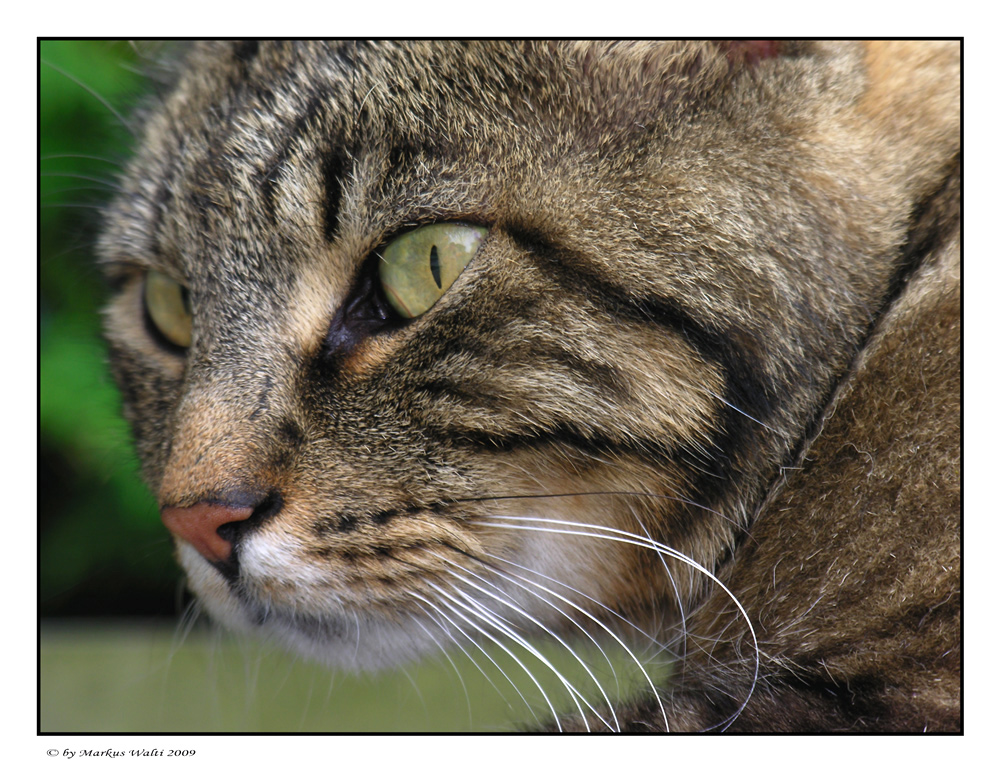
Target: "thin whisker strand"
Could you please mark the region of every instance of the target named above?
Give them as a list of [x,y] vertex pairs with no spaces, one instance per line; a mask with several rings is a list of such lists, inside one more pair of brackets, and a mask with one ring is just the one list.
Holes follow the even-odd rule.
[[437,646],[452,668],[459,682],[466,700],[470,725],[472,722],[472,708],[471,699],[464,679],[456,664],[446,649],[441,643],[436,636],[434,636],[420,620],[416,614],[410,613],[409,618],[424,631],[425,635]]
[[137,132],[119,111],[114,108],[108,100],[103,97],[95,90],[65,70],[46,60],[40,60],[42,64],[59,73],[83,89],[105,107],[132,136],[134,138],[138,138]]
[[49,189],[40,194],[40,198],[52,198],[70,193],[77,193],[84,192],[101,194],[102,196],[108,193],[108,189],[92,186],[73,186],[69,187]]
[[428,601],[424,601],[431,607],[428,612],[428,619],[434,622],[451,641],[469,660],[504,700],[508,708],[514,709],[502,691],[480,665],[462,643],[456,639],[449,628],[439,617],[443,617],[464,635],[469,642],[476,646],[491,662],[506,677],[495,661],[472,639],[454,623]]
[[739,522],[716,510],[686,498],[643,491],[630,491],[604,490],[602,491],[588,491],[564,493],[517,494],[468,497],[462,497],[450,499],[450,503],[479,503],[495,501],[554,499],[595,496],[612,496],[646,498],[664,501],[672,501],[696,508],[714,515],[736,527],[750,538],[749,530]]
[[[508,572],[504,572],[484,563],[484,567],[496,574],[504,580],[516,586],[550,607],[578,628],[582,634],[590,640],[602,655],[607,663],[615,680],[616,686],[620,688],[617,674],[613,664],[598,641],[578,622],[569,614],[554,603],[543,597],[535,590],[520,581]],[[494,587],[508,597],[519,611],[523,611],[510,594],[490,583]],[[446,561],[450,564],[465,571],[471,575],[476,576],[472,572],[452,561]],[[555,597],[570,605],[569,601],[557,593],[552,592]],[[575,657],[577,656],[571,647],[566,646]],[[586,667],[582,661],[577,657],[578,661]],[[587,613],[581,609],[581,613]]]
[[94,183],[101,186],[101,189],[119,193],[123,193],[124,189],[112,179],[110,179],[72,172],[49,171],[47,172],[41,172],[38,176],[49,178],[62,178],[83,180]]
[[[451,610],[471,627],[494,643],[512,658],[515,662],[526,674],[536,686],[550,710],[556,723],[558,730],[562,732],[562,727],[559,721],[558,714],[544,689],[527,666],[506,646],[499,640],[467,617],[453,601],[443,600]],[[447,594],[439,590],[439,595],[444,595],[447,599]],[[483,621],[492,625],[487,619]]]
[[95,210],[93,211],[104,212],[107,208],[99,204],[74,202],[60,202],[58,203],[43,203],[39,204],[40,208],[49,209],[69,209],[73,208]]
[[672,557],[698,571],[715,583],[730,599],[736,606],[746,623],[753,640],[755,655],[755,667],[750,689],[745,699],[735,714],[726,721],[709,729],[720,727],[724,729],[731,725],[747,705],[752,696],[759,672],[760,662],[759,648],[754,629],[748,614],[733,593],[709,570],[684,554],[658,542],[619,529],[591,524],[543,518],[491,515],[490,519],[523,522],[546,523],[546,527],[492,523],[484,520],[483,524],[504,528],[519,529],[571,535],[583,535],[653,549]]
[[[662,553],[657,552],[658,556],[673,589],[677,604],[678,612],[680,616],[680,626],[681,632],[680,636],[681,650],[678,657],[683,660],[686,655],[687,626],[684,608],[685,604],[677,586],[673,573],[668,566]],[[632,514],[636,522],[643,531],[647,539],[652,540],[650,533],[633,509]]]
[[[465,599],[473,608],[465,604],[461,604],[481,619],[488,622],[496,629],[518,644],[551,671],[557,678],[570,695],[589,731],[589,723],[580,701],[604,723],[609,729],[613,728],[599,714],[586,699],[541,652],[511,626],[507,620],[475,599],[464,591],[454,588],[461,598]],[[532,619],[535,624],[539,623]]]
[[[411,596],[429,607],[432,613],[441,617],[445,620],[483,654],[505,678],[524,703],[534,720],[539,720],[530,703],[504,669],[479,643],[437,605],[415,593],[411,592]],[[502,692],[483,670],[473,657],[466,651],[464,647],[458,644],[460,648],[478,669],[503,697]],[[446,634],[454,640],[449,631],[440,621],[436,620]],[[508,701],[508,707],[511,707]],[[558,726],[558,717],[556,721]]]
[[[519,570],[527,572],[576,594],[589,601],[615,617],[620,621],[632,628],[635,632],[644,637],[651,643],[659,645],[659,641],[625,617],[597,599],[582,591],[536,570],[499,556],[487,553],[484,555],[491,560],[507,564]],[[542,585],[532,582],[525,577],[521,578],[551,594],[584,613],[586,612],[567,598]],[[499,573],[509,579],[511,575],[501,572]],[[493,571],[499,571],[494,567],[490,567]]]
[[91,160],[109,164],[121,169],[123,168],[122,163],[117,160],[105,157],[90,154],[70,153],[56,153],[40,156],[39,161],[46,162],[56,160]]
[[[554,596],[571,606],[600,627],[620,646],[636,665],[649,685],[652,692],[658,703],[664,722],[666,730],[669,731],[669,724],[665,710],[660,700],[659,693],[648,672],[638,658],[626,644],[606,625],[597,618],[578,605],[574,603],[558,593],[540,584],[534,582],[526,578],[522,577],[522,581],[528,582],[541,590]],[[633,627],[638,630],[634,624],[628,623]],[[509,581],[514,581],[509,577],[507,577]]]
[[[450,572],[455,579],[464,583],[471,587],[491,597],[498,602],[512,609],[537,626],[569,652],[572,657],[578,662],[588,675],[594,682],[609,708],[610,714],[614,719],[616,725],[613,731],[621,731],[612,704],[600,682],[583,660],[564,639],[546,626],[539,620],[529,613],[515,602],[505,600],[489,590],[476,584],[470,580],[452,571]],[[598,717],[604,723],[610,728],[612,728],[588,703],[585,699],[584,701]],[[460,593],[465,597],[470,597],[465,593]],[[562,676],[557,672],[557,676],[562,680]],[[553,604],[549,603],[553,608],[557,608]],[[475,602],[473,599],[469,598],[471,602]],[[608,664],[612,667],[609,659]],[[563,611],[562,613],[569,618]],[[477,577],[484,581],[481,577]],[[543,660],[548,665],[547,661]],[[452,561],[446,561],[450,563]]]
[[729,402],[719,395],[707,389],[695,387],[700,391],[709,395],[718,400],[728,407],[765,428],[774,433],[778,433],[777,430],[749,414]]

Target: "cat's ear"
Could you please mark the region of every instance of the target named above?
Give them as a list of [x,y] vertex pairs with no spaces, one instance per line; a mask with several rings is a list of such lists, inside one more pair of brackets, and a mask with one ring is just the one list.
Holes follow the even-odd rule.
[[766,60],[786,55],[798,55],[801,51],[801,46],[789,41],[779,40],[734,40],[730,41],[722,41],[715,43],[733,67],[754,67]]
[[894,41],[868,41],[863,44],[866,81],[865,93],[859,104],[859,113],[897,169],[930,170],[932,158],[949,159],[959,151],[961,128],[961,47],[958,41]]
[[654,80],[658,77],[711,77],[713,72],[720,74],[724,71],[755,67],[767,60],[785,56],[796,56],[808,49],[808,45],[786,40],[731,40],[721,41],[581,41],[568,43],[569,50],[578,62],[585,76],[604,70],[629,71],[642,74]]
[[894,115],[901,130],[926,121],[927,116],[957,122],[961,56],[960,44],[956,41],[914,41],[889,40],[885,41],[867,41],[863,45],[868,84],[864,108],[871,115]]
[[577,86],[586,90],[591,104],[607,115],[616,111],[625,116],[639,116],[677,109],[685,103],[693,103],[719,90],[723,83],[741,71],[758,68],[766,61],[783,57],[800,55],[805,47],[793,42],[769,40],[743,40],[739,41],[575,41],[562,44],[578,77]]

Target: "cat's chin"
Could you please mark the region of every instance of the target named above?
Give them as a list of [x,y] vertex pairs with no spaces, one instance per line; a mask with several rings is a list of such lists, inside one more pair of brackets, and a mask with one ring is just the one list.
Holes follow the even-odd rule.
[[181,543],[177,556],[187,572],[189,586],[209,616],[225,628],[269,641],[304,658],[336,669],[371,671],[394,667],[441,650],[443,643],[433,638],[427,621],[403,617],[388,617],[365,612],[346,610],[342,613],[309,614],[239,598],[219,571],[207,562],[191,546]]
[[421,658],[439,648],[428,636],[427,629],[411,621],[397,622],[388,620],[351,618],[319,620],[290,618],[272,620],[262,628],[267,639],[304,658],[338,670],[371,671],[392,668]]

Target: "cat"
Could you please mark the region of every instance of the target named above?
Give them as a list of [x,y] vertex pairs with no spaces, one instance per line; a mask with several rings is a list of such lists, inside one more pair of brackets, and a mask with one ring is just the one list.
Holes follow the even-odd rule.
[[625,703],[606,698],[535,728],[570,731],[961,731],[960,368],[960,43],[945,42],[224,41],[191,44],[162,74],[161,94],[140,113],[142,141],[106,214],[98,252],[115,293],[105,313],[109,357],[142,465],[194,594],[208,614],[228,628],[262,634],[307,657],[345,668],[379,668],[488,640],[518,651],[526,669],[545,667],[528,638],[581,636],[633,652],[634,640],[653,640],[679,657],[672,676]]

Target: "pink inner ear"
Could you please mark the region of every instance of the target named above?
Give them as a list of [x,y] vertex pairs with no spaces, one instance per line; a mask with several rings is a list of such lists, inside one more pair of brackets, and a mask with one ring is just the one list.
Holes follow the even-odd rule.
[[735,40],[724,44],[728,59],[734,65],[743,65],[754,67],[762,61],[777,56],[781,53],[782,41],[778,40]]

